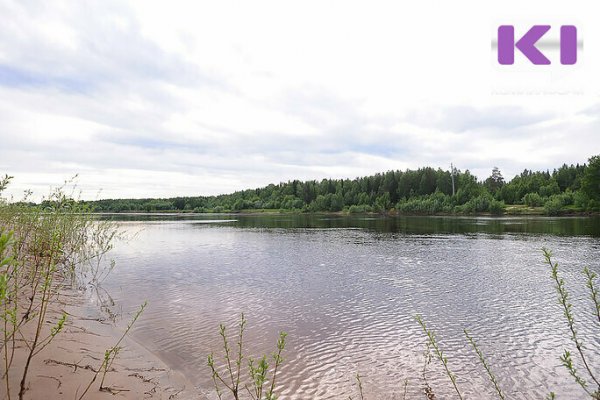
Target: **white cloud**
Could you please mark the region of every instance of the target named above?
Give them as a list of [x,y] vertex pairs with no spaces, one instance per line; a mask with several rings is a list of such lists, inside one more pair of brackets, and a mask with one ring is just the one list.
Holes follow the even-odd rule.
[[[598,110],[600,87],[594,74],[600,57],[596,23],[588,3],[545,2],[534,7],[513,1],[493,5],[466,1],[438,3],[362,2],[335,1],[294,3],[278,1],[236,2],[111,2],[32,2],[2,1],[0,5],[0,172],[17,176],[10,192],[16,195],[28,187],[41,197],[50,187],[79,172],[83,198],[106,197],[137,197],[215,194],[292,179],[350,178],[396,168],[415,168],[426,165],[448,169],[450,162],[483,178],[497,165],[508,179],[526,168],[547,169],[569,162],[581,163],[600,149]],[[570,70],[553,65],[547,70],[526,66],[504,69],[496,65],[490,47],[494,27],[501,19],[533,24],[548,18],[557,23],[575,9],[585,46],[579,64]]]

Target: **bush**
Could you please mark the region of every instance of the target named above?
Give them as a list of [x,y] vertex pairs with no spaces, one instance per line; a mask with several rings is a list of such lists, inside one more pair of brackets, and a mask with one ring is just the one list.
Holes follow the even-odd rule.
[[534,193],[528,193],[524,196],[523,196],[522,200],[524,204],[530,207],[539,207],[543,205],[544,205],[544,199],[538,193],[532,192]]
[[[2,385],[8,399],[13,392],[16,398],[23,399],[29,384],[28,379],[34,359],[63,329],[68,316],[64,311],[61,316],[51,314],[48,310],[63,308],[61,290],[68,282],[79,288],[85,288],[89,285],[97,287],[115,266],[104,258],[120,235],[114,222],[97,220],[89,206],[73,199],[73,194],[64,194],[64,187],[58,189],[39,206],[23,203],[6,203],[0,200],[0,317],[3,321],[3,344],[0,348],[0,355],[3,367]],[[0,180],[0,192],[6,187],[9,179]],[[25,366],[18,364],[15,352],[19,352]],[[110,353],[111,360],[116,353]]]
[[489,211],[491,214],[496,215],[500,215],[504,213],[505,209],[505,205],[503,201],[493,200],[490,202]]
[[574,193],[569,190],[565,192],[557,195],[551,196],[560,198],[561,202],[562,202],[563,206],[569,206],[574,204]]
[[544,205],[544,210],[546,214],[551,216],[558,215],[562,212],[563,205],[560,197],[553,196],[552,198],[547,201]]
[[551,181],[551,182],[544,186],[540,187],[539,192],[542,197],[548,197],[560,193],[560,187],[559,187],[557,182],[555,181]]
[[446,195],[440,192],[435,193],[418,198],[398,202],[396,208],[399,212],[404,213],[426,214],[429,215],[439,213],[453,213],[455,204],[451,196]]
[[457,210],[467,213],[473,213],[490,212],[496,215],[504,213],[505,206],[503,202],[494,199],[489,193],[485,193],[471,199],[463,205],[457,208]]
[[576,191],[573,195],[573,204],[578,208],[584,210],[588,207],[589,199],[587,195],[580,191]]
[[372,212],[372,207],[371,207],[368,205],[353,205],[349,207],[348,212],[351,214],[358,214]]

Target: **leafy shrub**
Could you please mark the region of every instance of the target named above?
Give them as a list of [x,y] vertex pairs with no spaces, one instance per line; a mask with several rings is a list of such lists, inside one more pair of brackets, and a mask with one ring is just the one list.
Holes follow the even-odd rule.
[[562,211],[563,206],[562,199],[558,197],[553,196],[552,198],[547,201],[544,205],[544,212],[548,215],[552,216],[559,215]]
[[587,209],[590,198],[584,193],[580,191],[578,191],[573,194],[573,204],[579,209],[583,210]]
[[559,187],[557,182],[553,180],[546,185],[542,186],[541,186],[539,190],[539,194],[543,197],[548,197],[560,193],[560,187]]
[[[223,359],[219,363],[213,352],[207,357],[207,364],[210,369],[216,394],[219,399],[223,399],[226,395],[235,400],[247,398],[241,395],[245,390],[252,400],[276,400],[276,382],[279,369],[283,361],[282,353],[285,348],[287,333],[280,332],[275,351],[270,358],[265,355],[259,359],[255,359],[246,355],[243,347],[245,328],[247,321],[242,313],[236,340],[237,347],[232,348],[225,324],[220,324],[219,333],[222,339]],[[247,359],[247,370],[243,371],[243,359]],[[249,382],[243,382],[244,378],[249,378]]]
[[349,207],[348,212],[351,214],[358,214],[372,212],[372,207],[371,207],[368,205],[353,205]]
[[[73,193],[65,194],[64,187],[56,190],[38,206],[25,203],[7,203],[0,201],[0,317],[3,321],[3,344],[0,348],[3,370],[1,385],[9,399],[14,392],[22,400],[29,385],[28,378],[36,356],[63,330],[68,314],[52,317],[48,310],[52,308],[62,309],[61,289],[66,282],[83,289],[89,285],[97,288],[114,266],[113,262],[107,263],[104,256],[112,249],[113,243],[120,235],[114,222],[95,219],[90,207],[73,199]],[[15,351],[21,352],[20,358],[24,359],[24,366],[17,366]],[[10,179],[0,180],[0,191],[4,189]]]
[[402,213],[407,213],[424,214],[429,215],[439,213],[453,213],[455,204],[453,198],[440,192],[435,192],[435,193],[418,198],[397,202],[396,209]]
[[484,193],[470,200],[466,203],[458,208],[458,210],[467,213],[472,213],[491,212],[494,214],[500,214],[504,212],[505,207],[504,203],[496,200],[488,193]]
[[538,193],[532,192],[533,193],[528,193],[524,196],[522,200],[524,204],[530,207],[540,207],[545,204],[544,203],[544,199]]
[[494,199],[490,203],[489,208],[489,212],[494,215],[500,215],[504,213],[506,207],[503,201],[499,201]]

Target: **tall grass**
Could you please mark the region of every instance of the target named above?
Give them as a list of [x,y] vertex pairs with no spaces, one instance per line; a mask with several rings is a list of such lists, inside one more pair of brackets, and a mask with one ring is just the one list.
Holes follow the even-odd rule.
[[[562,364],[573,378],[581,387],[588,396],[594,399],[600,399],[600,384],[596,373],[590,367],[589,355],[585,351],[585,347],[583,342],[578,333],[572,308],[569,292],[566,288],[564,279],[560,277],[558,268],[560,263],[552,261],[552,252],[546,249],[543,249],[545,260],[551,270],[551,274],[558,296],[558,301],[562,307],[564,316],[570,333],[569,339],[573,344],[579,356],[584,370],[583,375],[578,371],[572,358],[571,352],[565,349],[563,353],[560,357]],[[594,315],[598,317],[600,321],[596,284],[596,274],[592,272],[586,267],[583,272],[586,277],[586,285],[590,292]]]
[[[561,306],[569,334],[568,339],[573,345],[578,356],[579,366],[574,359],[570,350],[565,349],[558,359],[574,380],[581,387],[585,397],[593,399],[600,400],[600,386],[598,373],[591,368],[590,354],[588,353],[578,331],[569,292],[566,287],[565,281],[560,275],[558,262],[553,261],[551,251],[544,248],[542,250],[545,262],[550,268],[550,273],[557,295],[558,302]],[[417,321],[421,326],[428,339],[427,345],[432,347],[436,356],[443,366],[457,394],[458,398],[463,399],[457,384],[456,377],[449,369],[447,359],[440,348],[434,332],[427,328],[421,316],[416,316]],[[595,318],[600,324],[600,302],[598,298],[597,279],[597,274],[585,267],[583,271],[585,278],[585,284],[589,291],[589,297],[591,301],[591,310]],[[477,355],[480,362],[487,374],[496,394],[501,400],[505,400],[505,395],[500,386],[498,381],[491,368],[472,336],[464,329],[464,334]],[[556,399],[555,392],[549,392],[547,399]]]
[[[275,400],[279,397],[276,394],[276,384],[278,373],[283,362],[282,352],[285,348],[287,333],[280,332],[275,351],[269,358],[265,355],[258,359],[246,355],[243,344],[244,333],[247,322],[242,313],[236,334],[237,340],[235,353],[232,349],[226,326],[222,323],[219,328],[219,335],[221,336],[223,353],[221,361],[212,353],[208,356],[207,364],[210,369],[215,390],[219,399],[233,399],[237,400],[248,397],[254,400]],[[244,363],[245,358],[249,361]]]
[[457,394],[458,398],[462,400],[463,397],[457,385],[456,379],[456,375],[452,373],[449,367],[447,358],[439,346],[438,342],[435,335],[435,332],[427,328],[426,324],[420,315],[417,315],[416,318],[417,321],[427,336],[428,340],[428,344],[433,350],[434,354],[439,360],[442,364],[444,368],[446,374],[450,380]]
[[78,400],[82,400],[87,394],[99,375],[102,374],[101,381],[100,380],[99,390],[110,392],[110,388],[104,385],[106,376],[117,356],[122,349],[121,344],[135,323],[143,312],[147,305],[147,302],[144,302],[137,311],[116,343],[116,344],[105,351],[101,366],[95,372],[95,373],[81,395],[77,397]]
[[[0,198],[0,314],[2,329],[0,353],[2,361],[1,376],[8,400],[14,397],[23,399],[27,390],[29,373],[36,356],[63,330],[67,317],[65,313],[50,320],[51,310],[58,308],[60,291],[67,286],[84,287],[89,284],[98,285],[115,264],[106,264],[104,258],[118,234],[115,224],[94,219],[89,208],[74,200],[73,193],[66,193],[66,186],[57,189],[38,206],[25,202],[8,203]],[[15,354],[18,348],[24,346],[26,354],[24,365],[15,364]],[[11,177],[6,176],[0,180],[0,195],[10,182]]]

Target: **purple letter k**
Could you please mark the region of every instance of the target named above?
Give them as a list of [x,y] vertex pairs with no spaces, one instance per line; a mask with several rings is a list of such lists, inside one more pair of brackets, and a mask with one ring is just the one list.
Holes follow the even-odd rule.
[[535,25],[515,43],[514,36],[514,26],[510,25],[503,25],[498,28],[498,60],[501,65],[510,65],[514,64],[514,47],[518,48],[534,65],[549,65],[550,61],[535,47],[535,43],[550,29],[550,25]]

